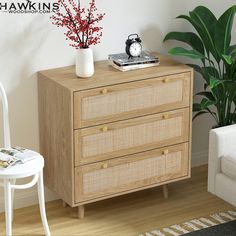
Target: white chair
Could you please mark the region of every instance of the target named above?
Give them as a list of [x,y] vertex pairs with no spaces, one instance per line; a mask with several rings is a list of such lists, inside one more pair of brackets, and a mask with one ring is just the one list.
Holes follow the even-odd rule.
[[[37,158],[24,164],[17,165],[4,170],[0,170],[0,179],[3,180],[3,184],[0,184],[0,186],[4,187],[5,203],[5,209],[6,231],[6,235],[11,236],[12,234],[13,207],[14,189],[25,189],[29,188],[33,186],[37,183],[38,189],[38,193],[40,209],[41,217],[45,233],[48,236],[50,236],[50,232],[46,216],[45,205],[44,192],[43,175],[44,161],[43,157],[39,154]],[[0,97],[2,97],[3,107],[3,121],[4,143],[4,148],[11,148],[10,133],[8,114],[8,106],[7,97],[4,88],[0,82]],[[31,175],[33,178],[31,182],[26,184],[20,185],[15,184],[16,180],[22,178],[30,177]]]
[[228,126],[211,130],[210,134],[209,151],[208,176],[208,191],[235,206],[236,206],[236,125]]

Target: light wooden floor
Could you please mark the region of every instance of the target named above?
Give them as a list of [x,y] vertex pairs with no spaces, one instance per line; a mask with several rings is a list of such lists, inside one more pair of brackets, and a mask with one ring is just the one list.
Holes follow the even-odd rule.
[[[86,207],[85,217],[82,221],[77,219],[77,210],[69,207],[63,209],[61,201],[55,201],[47,204],[47,212],[50,228],[53,235],[69,236],[69,235],[92,236],[122,236],[137,235],[142,232],[149,231],[158,227],[162,227],[207,215],[213,213],[227,210],[235,208],[214,196],[206,192],[207,180],[207,167],[203,166],[192,169],[192,179],[169,185],[170,190],[169,199],[164,199],[162,195],[162,191],[161,187],[153,189],[131,194],[124,196],[91,204]],[[14,235],[43,235],[43,231],[39,214],[38,206],[15,210],[15,218],[13,231]],[[0,214],[0,235],[4,235],[5,230],[4,219],[4,215]]]

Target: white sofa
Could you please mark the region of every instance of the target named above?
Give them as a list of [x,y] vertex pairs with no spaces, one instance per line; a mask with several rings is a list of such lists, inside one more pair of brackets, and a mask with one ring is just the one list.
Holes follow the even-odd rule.
[[208,177],[208,191],[217,196],[230,203],[236,207],[236,125],[232,125],[228,126],[211,130],[210,132],[209,149],[209,154]]

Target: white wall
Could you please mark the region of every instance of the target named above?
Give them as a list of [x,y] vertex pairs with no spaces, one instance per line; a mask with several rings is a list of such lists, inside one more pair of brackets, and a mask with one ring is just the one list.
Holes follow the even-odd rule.
[[[75,51],[67,45],[63,34],[63,30],[51,25],[48,15],[12,15],[0,13],[0,27],[1,31],[0,50],[0,80],[6,88],[9,100],[12,141],[13,145],[18,145],[37,150],[39,146],[38,129],[37,82],[36,72],[44,69],[64,66],[73,64]],[[97,0],[98,9],[107,13],[103,23],[104,31],[102,43],[93,48],[96,60],[106,59],[109,53],[115,53],[123,51],[126,38],[130,33],[136,32],[140,34],[144,42],[145,49],[165,53],[174,43],[168,43],[163,45],[162,40],[166,33],[172,30],[189,30],[189,25],[185,22],[173,19],[178,15],[183,13],[185,14],[195,6],[201,4],[208,5],[218,14],[224,9],[235,2],[227,0],[214,2],[213,0],[204,1],[192,0],[180,0],[176,1],[170,0],[150,0],[144,1],[138,0]],[[206,118],[202,118],[194,122],[193,139],[193,145],[194,157],[204,157],[207,148],[208,130],[211,126],[211,122]],[[35,191],[29,191],[27,200],[21,204],[32,204],[35,200]],[[0,211],[2,208],[2,195],[0,191]],[[52,199],[54,195],[47,194],[48,199]],[[21,199],[21,194],[15,196]],[[198,81],[195,87],[199,87]],[[26,197],[24,192],[22,197]]]

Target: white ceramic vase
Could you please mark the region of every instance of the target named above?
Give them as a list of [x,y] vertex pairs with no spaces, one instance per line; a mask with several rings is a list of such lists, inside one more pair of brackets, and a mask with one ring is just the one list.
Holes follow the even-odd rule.
[[90,77],[94,74],[94,64],[93,53],[91,48],[83,48],[77,50],[76,59],[76,75],[79,77],[85,78]]

